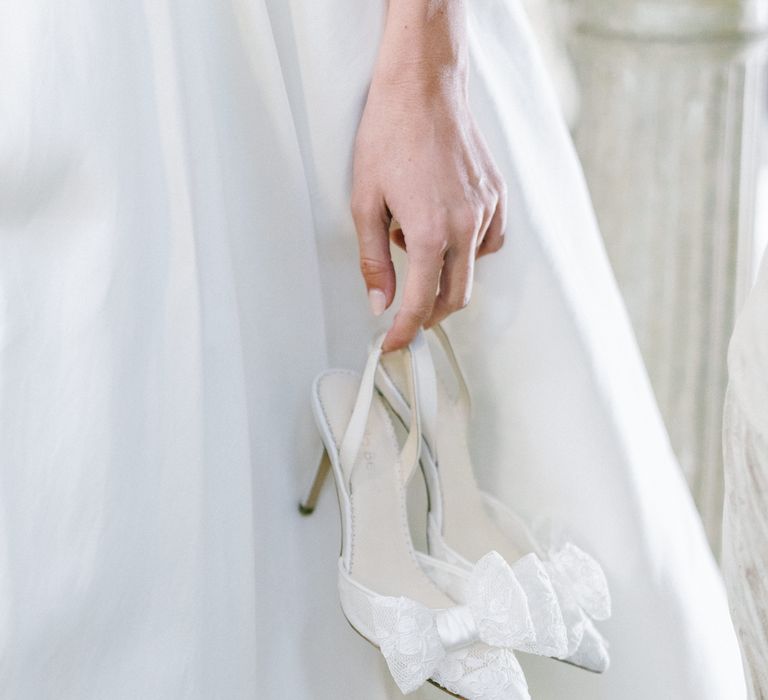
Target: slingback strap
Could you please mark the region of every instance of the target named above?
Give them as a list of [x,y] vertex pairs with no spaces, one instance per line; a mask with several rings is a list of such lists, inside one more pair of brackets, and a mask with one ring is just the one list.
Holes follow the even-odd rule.
[[[413,408],[408,435],[400,453],[401,477],[403,484],[408,483],[418,464],[421,446],[422,423],[425,419],[430,431],[434,431],[437,413],[437,390],[435,373],[426,339],[420,330],[405,352],[408,357],[408,385],[407,389],[409,403]],[[362,377],[358,393],[349,423],[342,440],[339,456],[341,467],[346,483],[349,482],[364,437],[375,389],[375,377],[382,353],[383,333],[373,343]]]
[[370,351],[366,365],[362,375],[358,392],[351,416],[341,443],[339,457],[342,473],[346,484],[348,484],[363,439],[373,397],[375,372],[381,356],[384,334],[380,334],[376,339]]
[[[460,399],[468,414],[471,404],[471,396],[462,370],[458,359],[446,332],[440,324],[435,324],[431,329],[439,341],[445,354],[448,359],[457,382],[460,394]],[[428,440],[433,436],[427,433]]]
[[[427,382],[434,382],[434,392],[431,388],[420,391],[421,407],[420,411],[422,430],[425,441],[424,447],[429,451],[433,461],[437,461],[438,456],[436,450],[437,444],[437,381],[434,365],[428,343],[426,343],[428,356],[419,363],[423,367],[422,374],[428,378]],[[379,363],[375,371],[375,382],[380,386],[386,387],[386,397],[393,409],[400,417],[404,425],[408,426],[411,421],[411,404],[405,387],[398,386],[383,364]],[[438,324],[431,328],[447,359],[457,384],[459,393],[458,399],[467,417],[471,407],[471,396],[459,362],[445,330]]]

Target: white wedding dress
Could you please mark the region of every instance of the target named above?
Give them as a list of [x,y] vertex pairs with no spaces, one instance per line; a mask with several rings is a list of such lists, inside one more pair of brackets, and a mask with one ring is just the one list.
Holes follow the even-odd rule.
[[[378,651],[359,640],[342,618],[337,600],[338,515],[329,488],[311,519],[297,514],[296,502],[319,453],[308,400],[312,377],[329,364],[360,367],[375,323],[368,314],[348,207],[351,150],[384,18],[385,0],[7,0],[0,9],[0,697],[10,700],[314,700],[399,698]],[[744,695],[741,663],[720,579],[668,443],[594,221],[579,167],[516,0],[470,0],[471,98],[476,116],[510,188],[508,240],[501,253],[480,261],[473,303],[449,324],[475,395],[475,454],[480,480],[500,498],[530,517],[554,516],[606,569],[614,598],[614,616],[602,629],[611,641],[612,668],[600,677],[552,661],[522,658],[535,700],[740,700]],[[438,698],[432,687],[413,697]]]

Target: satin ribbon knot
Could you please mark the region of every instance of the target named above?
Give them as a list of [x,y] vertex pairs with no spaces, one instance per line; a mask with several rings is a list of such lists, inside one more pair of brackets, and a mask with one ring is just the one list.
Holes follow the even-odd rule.
[[377,641],[395,682],[403,693],[412,692],[435,674],[451,652],[480,641],[492,646],[513,648],[532,644],[535,640],[535,633],[525,593],[511,568],[497,552],[488,552],[472,569],[468,583],[466,604],[435,611],[409,598],[380,596],[373,603],[373,626]]

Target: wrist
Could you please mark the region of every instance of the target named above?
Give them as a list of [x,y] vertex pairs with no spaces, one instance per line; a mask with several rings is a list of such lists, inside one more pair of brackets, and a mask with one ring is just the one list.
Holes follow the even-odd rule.
[[446,92],[466,91],[467,73],[466,19],[464,0],[390,0],[388,17],[373,77],[373,84],[383,87],[391,86],[418,94],[437,94]]
[[467,99],[467,70],[462,66],[437,64],[431,62],[421,62],[389,64],[375,71],[371,85],[371,94],[388,95],[395,94],[408,101],[432,101],[446,98],[457,99],[455,98]]

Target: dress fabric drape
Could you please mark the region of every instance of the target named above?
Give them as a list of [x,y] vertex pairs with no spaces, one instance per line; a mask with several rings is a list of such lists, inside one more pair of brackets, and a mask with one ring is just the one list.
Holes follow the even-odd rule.
[[[398,698],[378,651],[360,641],[343,620],[334,591],[339,523],[329,488],[312,519],[298,516],[296,500],[320,452],[308,402],[312,376],[330,364],[359,367],[376,322],[369,316],[356,261],[356,241],[348,208],[351,151],[385,15],[385,0],[153,0],[107,3],[96,0],[11,0],[0,5],[0,697],[16,700],[188,700]],[[575,155],[516,0],[474,0],[469,3],[472,107],[509,186],[509,234],[503,251],[479,262],[473,303],[449,324],[474,392],[474,455],[482,485],[530,518],[553,516],[604,565],[614,594],[614,617],[603,628],[612,645],[613,666],[602,678],[548,660],[523,658],[533,697],[578,700],[737,700],[745,695],[739,656],[722,585],[670,449],[600,239]],[[412,697],[437,698],[429,687]]]
[[768,298],[768,256],[764,256],[759,277],[739,316],[729,349],[729,382],[724,415],[725,479],[726,495],[724,511],[723,566],[735,625],[744,656],[749,700],[762,700],[768,696],[768,551],[765,540],[768,522],[765,505],[768,494],[768,379],[768,320],[765,315]]

